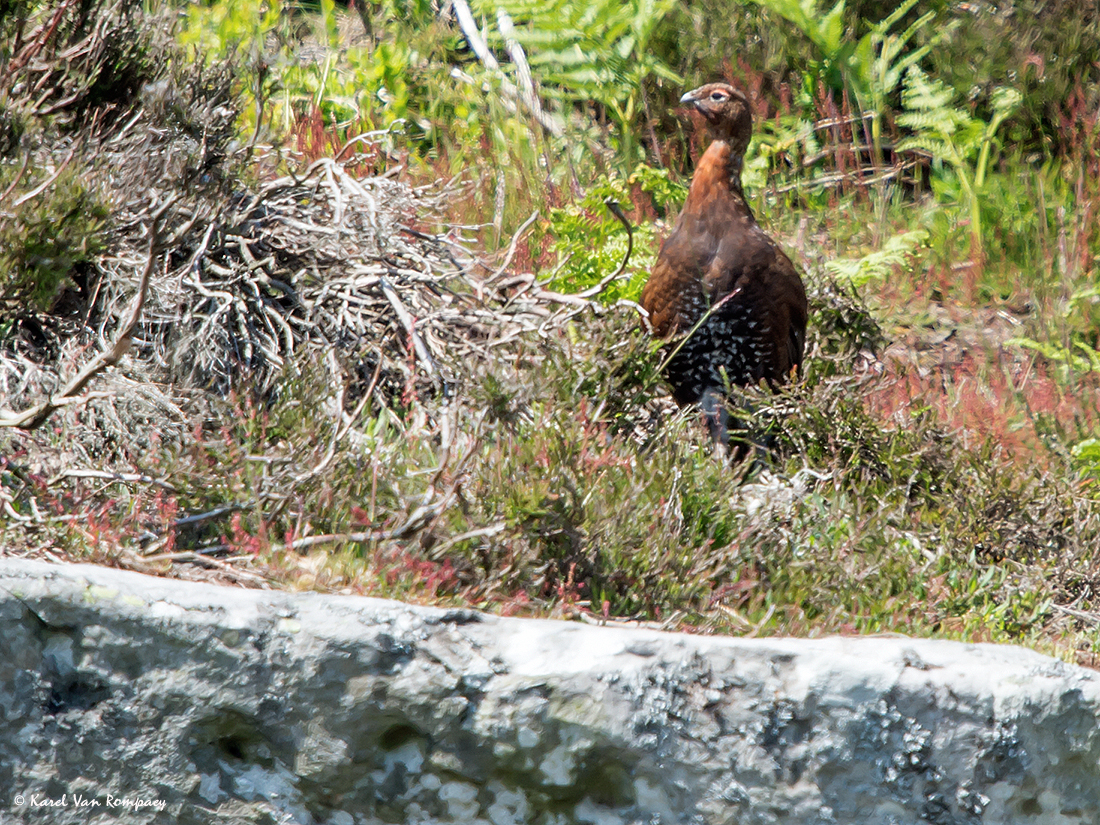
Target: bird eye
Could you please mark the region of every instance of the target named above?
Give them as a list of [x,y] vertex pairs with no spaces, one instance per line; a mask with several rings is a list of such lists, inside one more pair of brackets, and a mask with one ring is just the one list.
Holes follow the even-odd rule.
[[722,92],[716,91],[712,93],[711,98],[714,101],[720,101],[726,98]]

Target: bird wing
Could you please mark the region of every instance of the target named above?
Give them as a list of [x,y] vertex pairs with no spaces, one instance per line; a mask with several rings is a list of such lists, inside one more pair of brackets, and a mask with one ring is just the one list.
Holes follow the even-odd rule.
[[654,334],[660,337],[689,330],[707,308],[708,300],[703,291],[703,276],[713,261],[717,247],[717,240],[706,228],[700,230],[691,219],[681,215],[672,232],[662,245],[642,294],[641,303],[649,314]]
[[803,358],[807,313],[804,286],[791,260],[776,243],[754,223],[751,227],[729,232],[721,240],[704,276],[705,291],[708,305],[727,297],[728,306],[719,311],[726,314],[738,314],[741,306],[752,306],[758,333],[765,335],[771,329],[780,336],[772,339],[775,355],[780,360],[774,365],[784,375],[791,367],[800,368]]

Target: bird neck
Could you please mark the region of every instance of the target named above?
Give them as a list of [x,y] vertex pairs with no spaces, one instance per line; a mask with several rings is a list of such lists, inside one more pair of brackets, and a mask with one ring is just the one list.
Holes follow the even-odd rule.
[[708,194],[722,188],[736,195],[735,201],[739,201],[747,211],[748,206],[744,198],[741,181],[743,158],[742,153],[734,150],[730,142],[722,139],[715,139],[711,143],[697,165],[689,192],[689,198],[707,198]]

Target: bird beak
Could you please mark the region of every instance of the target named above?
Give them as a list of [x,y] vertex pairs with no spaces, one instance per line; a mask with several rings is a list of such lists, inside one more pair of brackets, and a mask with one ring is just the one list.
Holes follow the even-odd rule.
[[680,102],[682,103],[689,104],[697,102],[698,98],[696,96],[698,90],[693,90],[686,93],[681,97]]

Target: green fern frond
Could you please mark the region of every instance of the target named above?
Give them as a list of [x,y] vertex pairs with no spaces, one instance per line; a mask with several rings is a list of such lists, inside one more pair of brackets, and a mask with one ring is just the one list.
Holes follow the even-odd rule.
[[916,65],[911,65],[906,73],[902,97],[903,108],[912,112],[939,112],[954,111],[955,92],[940,80],[930,78]]
[[954,146],[941,138],[925,133],[919,133],[914,135],[904,138],[897,143],[896,150],[900,152],[915,150],[926,152],[936,158],[945,159],[954,164],[955,160],[960,160]]
[[955,110],[938,110],[934,111],[918,111],[905,113],[897,116],[896,121],[900,126],[917,131],[927,131],[943,135],[950,135],[966,123]]
[[857,286],[861,286],[873,280],[882,279],[894,273],[897,268],[911,268],[927,244],[929,233],[924,230],[913,230],[894,236],[887,241],[880,250],[871,253],[859,259],[836,260],[825,263],[826,270],[838,280],[845,281]]

